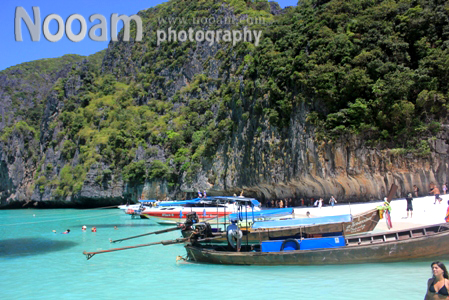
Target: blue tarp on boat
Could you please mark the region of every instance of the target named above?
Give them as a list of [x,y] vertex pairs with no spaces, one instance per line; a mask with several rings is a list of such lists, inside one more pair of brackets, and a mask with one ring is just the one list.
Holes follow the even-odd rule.
[[[273,209],[257,211],[254,212],[248,211],[248,218],[252,218],[254,215],[254,218],[262,218],[278,216],[282,216],[289,215],[293,213],[293,208],[280,208],[278,209]],[[239,218],[239,214],[235,213],[229,215],[229,219],[232,220],[236,220],[236,222]],[[246,213],[244,210],[240,215],[244,218],[246,217]]]
[[324,217],[310,218],[291,219],[287,220],[271,221],[255,222],[251,228],[275,228],[279,227],[302,226],[306,226],[332,223],[349,222],[352,220],[352,216],[349,214],[345,215],[329,216]]
[[264,241],[261,244],[261,252],[279,252],[284,251],[305,250],[324,249],[341,247],[345,247],[345,240],[343,236],[333,236],[335,237],[313,238],[305,239],[301,240],[295,239]]

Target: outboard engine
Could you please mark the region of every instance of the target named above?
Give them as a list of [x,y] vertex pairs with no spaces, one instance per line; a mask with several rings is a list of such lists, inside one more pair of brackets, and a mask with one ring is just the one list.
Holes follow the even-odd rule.
[[197,231],[198,229],[198,233],[201,238],[213,237],[212,230],[212,229],[209,223],[205,222],[207,223],[201,223],[197,225],[196,226]]
[[186,214],[186,220],[184,224],[185,225],[184,230],[191,229],[191,226],[194,224],[199,222],[199,219],[196,213],[197,212],[190,212]]
[[243,235],[243,234],[239,227],[233,223],[227,227],[227,234],[228,246],[238,252],[240,252],[241,246],[241,242]]

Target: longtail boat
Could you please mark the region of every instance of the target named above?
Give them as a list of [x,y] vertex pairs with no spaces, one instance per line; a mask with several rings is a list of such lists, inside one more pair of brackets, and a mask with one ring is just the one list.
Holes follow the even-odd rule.
[[[348,215],[332,216],[316,218],[306,218],[274,221],[258,222],[254,222],[254,214],[247,211],[240,211],[241,216],[239,217],[241,221],[245,216],[246,218],[244,227],[240,224],[240,228],[244,241],[248,244],[252,244],[259,243],[264,240],[295,238],[309,238],[333,235],[345,235],[357,234],[372,231],[377,225],[385,208],[378,208],[355,215]],[[387,204],[390,202],[398,187],[393,183],[385,200]],[[182,231],[183,237],[190,237],[194,229],[187,226]],[[224,238],[219,239],[214,239],[214,243],[223,243],[228,241]],[[218,227],[213,234],[222,235]],[[199,224],[199,231],[204,230],[203,225]],[[247,220],[252,218],[253,224]],[[233,219],[232,214],[229,219]],[[262,210],[259,214],[263,214]]]
[[[315,218],[309,218],[260,222],[255,222],[252,228],[241,228],[243,236],[243,241],[252,244],[257,244],[264,240],[268,240],[292,238],[304,238],[321,237],[324,235],[347,235],[373,231],[380,219],[379,210],[373,209],[353,216],[349,215],[344,215]],[[183,237],[189,237],[194,229],[182,231]],[[213,240],[216,243],[227,243],[226,238]],[[219,231],[213,234],[221,234]]]
[[449,241],[449,223],[433,225],[398,231],[348,237],[340,236],[305,239],[293,239],[269,241],[264,241],[257,246],[242,245],[240,252],[229,250],[229,246],[193,242],[184,246],[187,252],[187,260],[191,262],[236,265],[311,265],[348,264],[404,261],[448,257],[449,249],[447,245]]

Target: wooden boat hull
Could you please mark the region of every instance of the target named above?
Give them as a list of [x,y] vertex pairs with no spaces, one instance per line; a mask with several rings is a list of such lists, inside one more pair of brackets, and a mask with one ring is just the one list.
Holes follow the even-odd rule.
[[335,223],[311,225],[307,226],[290,227],[267,229],[250,229],[250,234],[256,235],[258,240],[278,239],[281,237],[300,236],[303,234],[310,236],[341,232],[346,235],[351,234],[356,234],[374,230],[380,219],[380,217],[377,209],[373,209],[366,212],[353,216],[352,221],[351,222]]
[[[285,227],[266,229],[256,229],[242,230],[243,234],[243,242],[253,244],[266,240],[282,239],[295,237],[298,238],[307,236],[308,237],[319,237],[324,234],[339,233],[343,233],[344,235],[357,234],[372,231],[377,225],[380,219],[380,217],[377,209],[373,209],[354,216],[353,217],[351,222],[335,223],[290,227]],[[214,240],[214,243],[227,243],[226,238]],[[188,238],[191,234],[191,231],[183,231],[183,236]]]
[[449,241],[449,228],[447,223],[417,228],[408,231],[388,232],[388,233],[347,238],[345,247],[310,250],[301,250],[274,252],[235,252],[214,250],[213,246],[199,246],[185,245],[189,261],[204,263],[242,265],[312,265],[345,264],[392,262],[449,257],[449,249],[447,245]]

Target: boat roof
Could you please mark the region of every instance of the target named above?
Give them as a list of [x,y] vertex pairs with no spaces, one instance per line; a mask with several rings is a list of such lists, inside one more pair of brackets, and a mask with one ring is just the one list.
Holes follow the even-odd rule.
[[211,198],[212,199],[217,199],[230,202],[240,202],[244,203],[246,202],[250,203],[251,206],[259,206],[260,204],[260,202],[254,198],[250,198],[237,196],[214,196],[210,197],[206,197],[205,199]]
[[156,200],[138,200],[138,202],[143,203],[153,203],[158,201]]
[[[257,218],[267,217],[280,216],[289,215],[293,213],[293,208],[279,208],[277,209],[272,209],[257,211],[252,212],[248,212],[248,217],[252,217]],[[232,221],[236,221],[240,218],[238,213],[234,213],[229,215],[229,219]],[[245,212],[243,212],[243,217],[246,217]]]
[[341,215],[331,216],[312,218],[306,218],[294,219],[274,221],[269,221],[255,222],[252,227],[253,229],[262,228],[274,228],[279,227],[300,226],[304,226],[317,225],[333,223],[349,222],[352,220],[352,216],[349,214]]
[[187,204],[195,203],[199,203],[201,198],[198,198],[190,200],[176,201],[167,201],[161,202],[160,201],[159,206],[183,206]]

